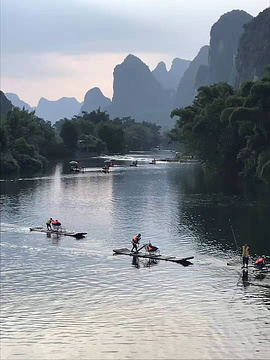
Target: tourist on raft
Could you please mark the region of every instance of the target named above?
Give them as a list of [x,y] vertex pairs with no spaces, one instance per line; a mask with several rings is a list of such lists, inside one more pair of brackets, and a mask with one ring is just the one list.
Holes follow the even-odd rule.
[[48,219],[46,222],[47,230],[52,230],[51,224],[53,220],[52,218]]
[[265,265],[265,261],[263,257],[260,258],[255,261],[255,267],[260,268],[258,269],[262,269]]
[[60,227],[61,227],[61,223],[57,220],[53,220],[52,223],[53,229],[59,231]]
[[155,246],[153,246],[150,242],[149,245],[148,244],[146,248],[148,252],[155,252],[159,249]]
[[138,246],[141,239],[141,234],[139,234],[133,238],[131,242],[133,246],[131,252],[133,252],[134,248],[136,253],[138,250]]

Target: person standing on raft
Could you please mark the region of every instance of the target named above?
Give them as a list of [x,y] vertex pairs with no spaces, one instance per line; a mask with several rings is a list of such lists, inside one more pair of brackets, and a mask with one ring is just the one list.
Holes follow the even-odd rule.
[[250,250],[248,245],[246,243],[243,247],[242,245],[242,251],[243,263],[243,267],[248,267],[248,263],[250,254]]
[[131,242],[133,246],[131,252],[133,252],[134,248],[136,253],[138,250],[138,246],[141,239],[141,234],[139,234],[133,238]]
[[53,220],[52,218],[48,219],[46,222],[47,230],[52,230],[51,224]]

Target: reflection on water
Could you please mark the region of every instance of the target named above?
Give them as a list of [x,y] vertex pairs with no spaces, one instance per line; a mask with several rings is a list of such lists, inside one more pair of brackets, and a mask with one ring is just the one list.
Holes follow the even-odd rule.
[[253,254],[269,254],[270,246],[268,239],[269,235],[269,228],[266,224],[270,221],[270,188],[263,184],[257,185],[255,189],[250,190],[251,186],[247,184],[230,184],[226,183],[220,178],[212,174],[208,174],[200,167],[194,165],[193,169],[188,169],[188,174],[183,173],[180,183],[177,179],[177,175],[173,173],[168,174],[172,177],[172,183],[178,188],[182,195],[179,205],[182,218],[180,225],[186,224],[193,231],[198,232],[198,235],[203,237],[205,241],[219,245],[224,249],[229,250],[232,248],[236,250],[234,239],[231,229],[231,224],[236,234],[238,248],[247,241],[252,250]]
[[[252,254],[269,254],[269,188],[260,184],[252,191],[245,185],[224,183],[215,176],[209,176],[197,165],[159,163],[154,166],[149,164],[149,159],[158,158],[157,154],[138,154],[127,159],[117,158],[117,166],[108,174],[103,174],[100,169],[104,159],[88,160],[85,173],[69,174],[67,164],[56,166],[52,176],[1,182],[1,271],[1,318],[2,322],[1,359],[180,359],[269,359],[269,323],[270,293],[269,273],[261,274],[251,267],[247,273],[242,271],[239,257],[229,224],[229,218],[235,231],[238,245],[249,243]],[[112,255],[113,248],[131,247],[131,240],[138,232],[142,233],[142,243],[150,241],[160,248],[162,254],[182,257],[194,255],[193,266],[185,267],[178,264]],[[67,229],[88,232],[87,238],[81,240],[65,237],[29,232],[29,226],[44,226],[48,217],[58,218]],[[138,168],[128,166],[133,158],[140,158]]]

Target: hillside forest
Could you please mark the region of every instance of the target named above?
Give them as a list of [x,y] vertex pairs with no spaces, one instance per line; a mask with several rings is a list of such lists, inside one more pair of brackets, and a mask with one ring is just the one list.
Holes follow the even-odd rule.
[[184,146],[186,152],[194,155],[205,165],[228,177],[233,177],[237,176],[250,179],[257,179],[270,184],[270,66],[268,66],[263,77],[255,81],[244,81],[239,90],[234,90],[231,86],[224,82],[208,86],[201,86],[191,106],[172,110],[171,117],[178,117],[175,127],[170,134],[172,140],[181,142]]

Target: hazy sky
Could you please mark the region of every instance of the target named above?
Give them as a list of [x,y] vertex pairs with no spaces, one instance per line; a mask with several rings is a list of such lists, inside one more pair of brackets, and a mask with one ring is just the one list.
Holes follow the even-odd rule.
[[64,96],[76,98],[82,102],[86,92],[91,88],[96,86],[100,88],[105,96],[112,97],[113,70],[116,65],[122,62],[129,53],[136,55],[153,70],[159,61],[165,61],[168,70],[174,57],[192,60],[203,45],[209,44],[209,35],[211,27],[221,15],[234,9],[244,10],[254,16],[269,6],[269,0],[225,0],[215,2],[208,0],[62,0],[1,0],[1,89],[5,92],[13,92],[32,106],[36,106],[41,96],[53,101]]

